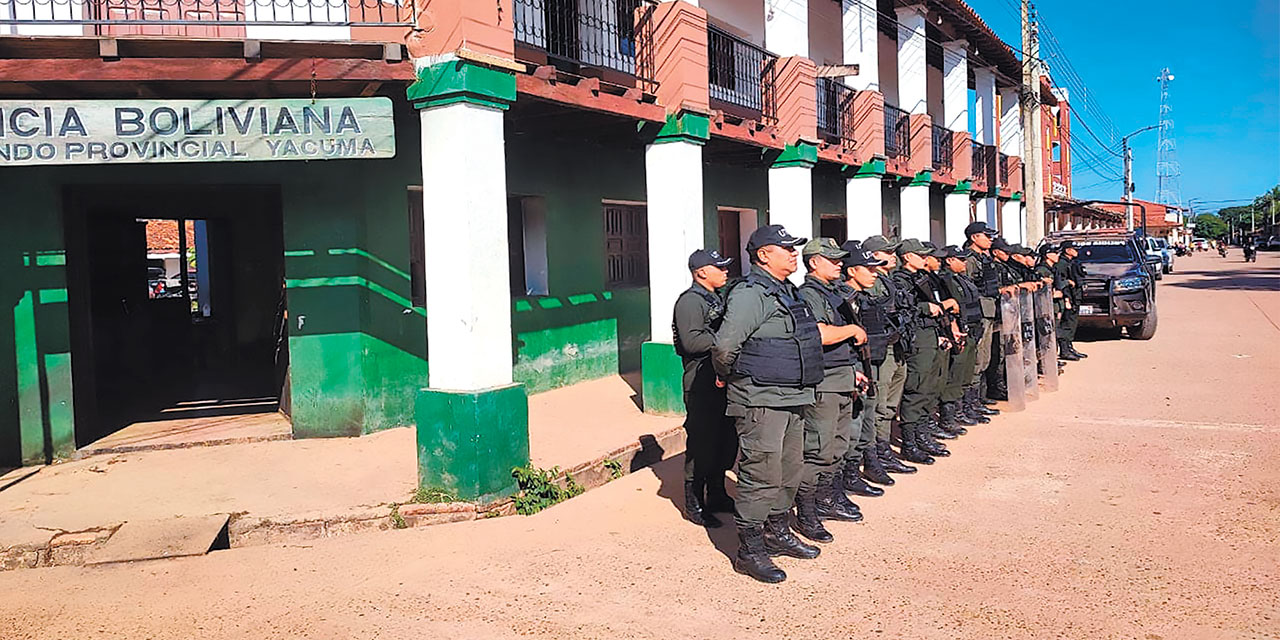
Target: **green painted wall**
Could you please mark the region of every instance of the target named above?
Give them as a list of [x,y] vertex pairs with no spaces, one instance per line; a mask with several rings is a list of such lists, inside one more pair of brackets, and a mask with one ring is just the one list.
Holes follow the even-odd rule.
[[513,195],[543,197],[546,210],[549,296],[517,296],[513,304],[514,380],[525,384],[530,394],[640,368],[641,345],[649,336],[648,288],[605,289],[603,201],[646,202],[643,148],[608,148],[580,141],[523,135],[507,137],[508,192]]
[[5,193],[5,204],[0,214],[0,304],[0,465],[37,464],[68,455],[74,448],[73,403],[71,397],[71,381],[64,242],[57,196],[48,178],[8,169],[0,173],[0,192]]
[[65,186],[105,184],[173,184],[279,185],[283,207],[285,266],[288,294],[294,437],[353,435],[413,423],[415,394],[427,381],[425,312],[410,305],[407,186],[421,184],[417,114],[403,100],[396,100],[397,156],[390,160],[232,163],[6,168],[0,175],[0,188],[7,196],[0,218],[6,231],[0,238],[0,296],[6,304],[0,316],[0,464],[19,458],[26,462],[65,455],[74,447],[65,273],[60,263],[25,265],[24,255],[47,254],[61,260],[64,243],[60,194]]

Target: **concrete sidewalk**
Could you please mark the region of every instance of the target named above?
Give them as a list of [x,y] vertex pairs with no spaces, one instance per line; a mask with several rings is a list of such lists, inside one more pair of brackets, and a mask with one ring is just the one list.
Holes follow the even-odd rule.
[[[359,438],[271,441],[102,454],[32,470],[14,470],[1,481],[0,514],[0,569],[83,563],[125,523],[149,523],[162,529],[166,520],[222,514],[230,515],[230,546],[238,546],[341,535],[356,532],[476,518],[474,505],[410,505],[392,515],[393,506],[411,501],[416,485],[415,431],[411,428],[395,428]],[[608,480],[602,461],[616,458],[628,471],[683,452],[681,419],[648,416],[639,411],[632,388],[622,377],[609,377],[530,397],[531,458],[535,467],[568,469],[588,488]]]

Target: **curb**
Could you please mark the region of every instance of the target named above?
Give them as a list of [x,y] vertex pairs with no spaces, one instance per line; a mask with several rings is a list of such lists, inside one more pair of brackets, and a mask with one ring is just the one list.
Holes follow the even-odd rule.
[[[415,528],[494,517],[515,516],[513,497],[492,503],[478,504],[463,502],[435,503],[389,503],[366,507],[336,515],[292,519],[276,517],[254,517],[244,513],[231,514],[227,530],[231,548],[306,541],[396,529]],[[562,472],[556,480],[563,485],[570,475],[586,491],[600,487],[615,479],[684,453],[686,442],[684,427],[677,427],[659,434],[647,434],[627,445]],[[124,523],[120,522],[81,531],[58,531],[45,543],[0,549],[0,571],[61,566],[82,566]]]

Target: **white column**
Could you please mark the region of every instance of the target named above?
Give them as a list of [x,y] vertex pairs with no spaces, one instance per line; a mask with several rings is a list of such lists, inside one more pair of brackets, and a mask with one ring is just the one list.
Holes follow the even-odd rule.
[[800,56],[809,57],[808,10],[809,0],[768,0],[765,9],[765,48],[780,57]]
[[945,196],[945,240],[947,244],[962,245],[967,239],[964,234],[965,227],[969,224],[970,204],[970,197],[967,193],[950,193]]
[[930,187],[928,182],[924,180],[923,184],[915,184],[901,188],[900,210],[901,214],[901,238],[916,238],[926,242],[931,238],[930,215]]
[[[984,145],[994,145],[996,141],[996,90],[994,73],[990,68],[975,67],[974,71],[976,99],[975,103],[976,115],[975,140]],[[998,203],[995,198],[981,198],[978,203],[978,218],[994,228],[997,224],[999,214]],[[988,185],[989,189],[994,185]]]
[[434,389],[468,391],[508,385],[512,383],[511,321],[503,111],[462,102],[423,109],[420,113],[421,125],[423,188],[428,200],[424,212],[425,260],[428,331],[429,385]]
[[894,105],[911,114],[928,114],[926,44],[925,28],[926,22],[925,11],[922,4],[897,8],[898,30],[897,41],[898,83],[899,105]]
[[849,239],[863,240],[873,235],[882,234],[883,207],[882,174],[850,178],[846,182],[846,211],[847,235]]
[[[1023,150],[1023,124],[1021,118],[1019,91],[1016,87],[1001,89],[1000,94],[1000,104],[1001,110],[999,122],[1000,140],[1000,152],[1015,157],[1021,157]],[[1012,191],[1022,191],[1021,185],[1015,185]]]
[[[792,236],[809,238],[813,238],[813,205],[811,167],[803,166],[789,166],[768,169],[769,193],[769,224],[782,224]],[[803,278],[803,268],[799,276]]]
[[1001,203],[1001,222],[1002,236],[1010,243],[1020,243],[1024,239],[1022,210],[1022,203],[1017,200],[1006,200]]
[[876,0],[842,0],[843,44],[844,51],[843,60],[844,64],[859,64],[859,71],[857,75],[844,77],[845,84],[857,91],[866,90],[880,92],[878,36],[877,24],[878,16]]
[[[944,127],[954,132],[962,132],[968,130],[968,79],[967,40],[955,40],[943,44]],[[962,230],[969,224],[970,199],[968,193],[950,193],[945,196],[945,239],[948,244],[962,245],[966,239]],[[967,153],[969,149],[964,149],[961,153]]]
[[649,145],[646,150],[647,217],[648,221],[651,325],[651,342],[672,343],[671,314],[677,297],[690,284],[690,273],[687,267],[689,254],[704,247],[703,214],[703,183],[702,146],[691,142],[678,141]]

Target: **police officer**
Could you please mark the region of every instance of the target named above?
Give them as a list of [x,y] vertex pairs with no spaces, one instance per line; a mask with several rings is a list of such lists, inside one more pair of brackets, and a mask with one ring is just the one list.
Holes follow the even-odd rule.
[[[884,360],[875,367],[876,398],[874,403],[869,402],[865,410],[873,414],[876,435],[875,450],[880,463],[888,473],[916,474],[918,468],[905,464],[891,448],[892,429],[901,401],[907,373],[906,366],[907,357],[914,351],[914,324],[917,313],[909,293],[899,291],[891,276],[898,264],[896,252],[901,243],[890,241],[882,235],[874,235],[862,242],[860,246],[876,260],[883,263],[874,267],[877,274],[875,283],[868,292],[870,304],[882,311],[888,324]],[[890,483],[870,477],[866,478],[881,484]]]
[[990,420],[984,415],[975,413],[963,401],[968,388],[974,376],[979,345],[978,339],[984,332],[984,316],[979,288],[967,274],[967,261],[971,256],[969,251],[953,245],[944,249],[942,281],[948,293],[958,302],[960,310],[957,320],[962,338],[960,352],[953,357],[947,382],[941,395],[940,420],[943,428],[959,432],[963,427],[957,429],[956,425],[973,425]]
[[949,451],[931,437],[930,415],[937,398],[936,391],[944,349],[951,346],[942,336],[943,309],[940,296],[927,272],[925,256],[933,252],[917,239],[905,239],[896,251],[902,263],[893,276],[895,285],[909,297],[918,314],[918,319],[911,328],[914,333],[914,351],[907,359],[907,371],[900,409],[901,420],[902,454],[908,461],[932,465],[933,456],[950,456]]
[[1082,297],[1084,278],[1083,266],[1078,259],[1078,249],[1073,241],[1067,240],[1060,244],[1061,255],[1058,267],[1066,281],[1066,297],[1063,320],[1060,327],[1065,345],[1065,352],[1078,359],[1089,357],[1078,351],[1073,344],[1078,325],[1078,314]]
[[688,264],[693,280],[692,285],[677,298],[674,308],[673,329],[675,351],[682,359],[684,368],[683,383],[687,441],[684,470],[685,514],[690,521],[701,526],[718,527],[722,524],[712,513],[733,513],[733,503],[725,491],[725,472],[733,465],[737,443],[732,421],[725,416],[726,402],[725,386],[717,377],[711,362],[711,350],[725,311],[725,305],[719,291],[726,284],[732,259],[722,257],[717,251],[697,250],[689,258]]
[[[855,413],[855,440],[846,454],[842,471],[845,490],[862,495],[870,493],[872,488],[882,496],[883,490],[867,484],[868,482],[889,486],[895,482],[889,474],[881,453],[881,440],[877,437],[875,404],[879,393],[878,370],[889,356],[893,339],[889,317],[889,300],[878,269],[888,264],[864,249],[858,241],[850,241],[841,246],[851,254],[842,260],[845,284],[854,292],[848,303],[855,314],[856,322],[866,330],[869,339],[859,358],[864,373],[868,378],[867,391]],[[888,446],[890,434],[886,433],[883,439],[884,447]]]
[[865,330],[855,323],[848,301],[853,292],[840,280],[841,261],[850,254],[829,238],[814,238],[801,252],[808,273],[798,292],[815,316],[823,344],[824,376],[815,391],[815,403],[804,410],[804,448],[805,472],[796,495],[796,531],[808,539],[828,543],[834,538],[821,523],[823,519],[860,521],[863,517],[856,505],[849,501],[843,490],[843,478],[837,473],[853,438],[854,406],[860,384],[865,387],[866,378],[854,368],[860,364],[854,348],[868,339]]
[[[1013,270],[1017,267],[1011,265],[1010,252],[1013,248],[1001,237],[995,237],[992,242],[991,248],[992,264],[998,285],[998,292],[1002,299],[1014,296],[1022,277]],[[988,397],[994,400],[1008,400],[1008,391],[1002,340],[993,338],[992,360],[988,369]]]
[[944,422],[941,410],[941,396],[950,377],[950,369],[962,338],[958,321],[960,308],[957,300],[952,297],[943,280],[943,270],[942,261],[948,253],[943,249],[938,248],[931,242],[921,242],[932,251],[925,256],[925,271],[937,299],[942,304],[943,313],[937,320],[939,337],[947,340],[947,346],[942,352],[930,377],[932,399],[928,413],[929,425],[928,432],[937,439],[954,439],[968,431],[952,420]]
[[977,339],[977,352],[975,356],[975,373],[964,394],[966,405],[972,414],[995,415],[1000,411],[987,407],[987,372],[991,365],[994,351],[998,348],[998,341],[993,339],[999,330],[999,278],[991,252],[992,243],[996,232],[984,222],[973,222],[964,229],[967,240],[964,246],[972,253],[966,260],[966,273],[978,288],[980,296],[979,300],[984,320],[981,335],[976,337],[971,334],[970,339]]
[[746,249],[752,263],[749,275],[729,292],[725,316],[712,349],[713,364],[718,375],[727,382],[727,414],[735,418],[739,441],[737,498],[735,519],[741,547],[734,559],[734,569],[764,583],[785,581],[787,575],[772,562],[771,556],[785,555],[808,559],[817,557],[821,550],[798,539],[789,527],[790,511],[803,474],[804,408],[815,403],[815,388],[823,379],[824,365],[821,335],[811,310],[787,278],[797,270],[797,249],[806,239],[791,236],[781,225],[769,225],[758,228],[749,238]]

